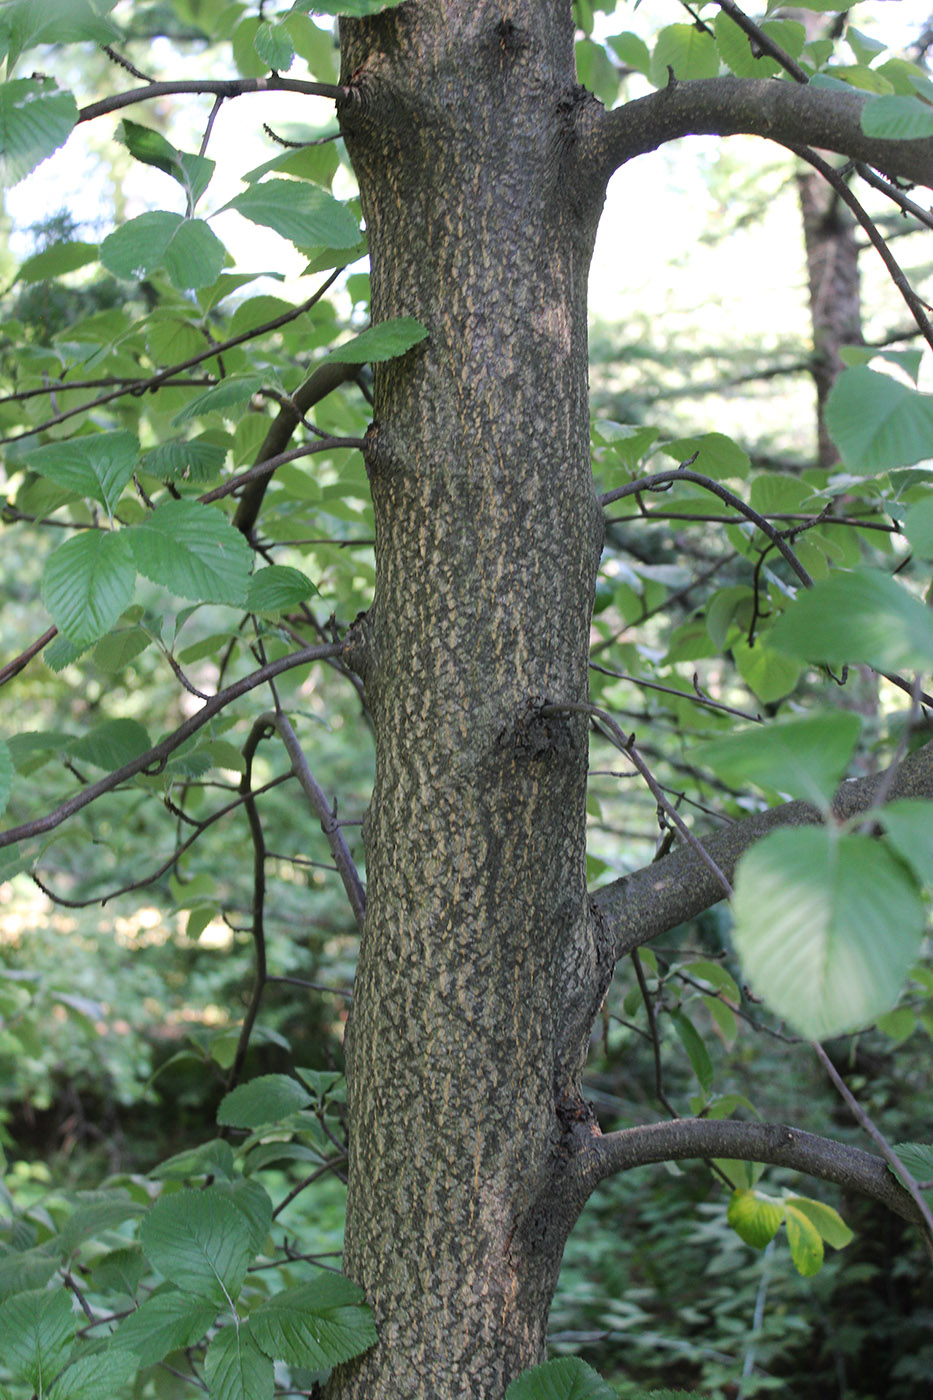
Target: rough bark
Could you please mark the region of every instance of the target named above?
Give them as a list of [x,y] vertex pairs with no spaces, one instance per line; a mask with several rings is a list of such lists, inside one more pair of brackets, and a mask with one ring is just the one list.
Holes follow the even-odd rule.
[[356,92],[340,113],[360,187],[372,258],[373,319],[415,315],[430,331],[424,345],[377,371],[368,461],[376,529],[376,598],[354,647],[376,732],[376,777],[366,836],[368,901],[347,1049],[351,1150],[345,1269],[365,1286],[379,1323],[381,1345],[333,1387],[341,1397],[500,1397],[513,1375],[542,1358],[547,1313],[569,1221],[552,1209],[554,1177],[561,1164],[563,1097],[572,1096],[589,1024],[598,1003],[585,882],[586,719],[576,715],[541,721],[535,711],[542,701],[586,699],[588,632],[602,529],[589,469],[585,282],[602,194],[576,182],[575,127],[593,101],[575,86],[570,6],[535,2],[508,20],[500,4],[429,0],[341,27],[345,79]]
[[[420,0],[365,20],[341,21],[344,135],[359,181],[371,252],[373,320],[414,315],[429,338],[400,359],[376,368],[367,460],[375,512],[376,582],[373,608],[355,627],[347,651],[364,682],[376,738],[376,779],[366,827],[367,905],[347,1048],[350,1148],[345,1270],[363,1285],[376,1316],[381,1342],[329,1381],[331,1400],[500,1400],[512,1376],[542,1359],[547,1316],[566,1237],[601,1170],[592,1146],[598,1140],[577,1086],[590,1028],[612,972],[620,926],[616,906],[591,907],[585,885],[586,716],[578,709],[586,701],[589,625],[602,529],[589,463],[585,292],[588,267],[606,179],[619,161],[689,130],[731,129],[721,103],[735,88],[686,83],[721,102],[711,126],[688,121],[682,99],[611,117],[575,84],[571,6],[563,0]],[[792,138],[833,146],[821,97],[817,133],[798,121]],[[740,97],[764,96],[778,84],[747,84]],[[841,125],[855,140],[859,99]]]

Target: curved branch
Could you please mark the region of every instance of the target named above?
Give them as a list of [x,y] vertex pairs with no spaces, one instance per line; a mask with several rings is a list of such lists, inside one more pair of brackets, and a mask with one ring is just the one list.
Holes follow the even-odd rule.
[[43,834],[56,828],[77,812],[143,771],[159,772],[173,752],[224,708],[238,698],[290,669],[340,655],[344,649],[344,642],[308,647],[269,663],[215,694],[193,715],[166,738],[143,754],[96,782],[87,786],[45,816],[0,832],[0,848]]
[[341,86],[271,76],[259,78],[244,78],[229,80],[189,80],[150,82],[142,87],[111,96],[81,108],[78,115],[78,124],[141,102],[170,95],[191,94],[212,94],[221,98],[231,99],[246,94],[270,91],[282,91],[329,98],[335,101],[347,98],[351,90]]
[[589,1139],[579,1163],[586,1194],[607,1177],[646,1164],[697,1158],[717,1158],[757,1162],[786,1167],[867,1195],[912,1223],[922,1223],[916,1204],[892,1174],[883,1159],[862,1150],[782,1124],[694,1118],[639,1126]]
[[789,147],[805,145],[829,150],[879,169],[888,175],[933,187],[933,139],[888,141],[864,135],[859,118],[867,96],[770,79],[745,79],[726,77],[674,82],[664,89],[628,103],[602,116],[584,139],[585,155],[604,179],[633,157],[655,150],[667,142],[689,135],[757,135]]
[[[684,845],[665,857],[594,892],[592,906],[615,944],[617,959],[722,900],[722,885],[692,848]],[[886,801],[906,797],[933,798],[933,743],[929,743],[894,768],[876,775],[843,783],[834,795],[833,814],[843,821],[868,811],[880,796]],[[748,848],[771,831],[781,827],[819,824],[823,820],[819,811],[803,801],[794,801],[752,815],[701,839],[703,848],[731,881],[738,860]]]

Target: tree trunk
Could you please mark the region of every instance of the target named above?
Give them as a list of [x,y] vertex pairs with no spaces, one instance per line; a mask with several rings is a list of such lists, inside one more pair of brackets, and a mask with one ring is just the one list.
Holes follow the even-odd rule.
[[333,1378],[329,1395],[377,1400],[500,1398],[513,1375],[543,1358],[546,1322],[564,1243],[580,1203],[558,1191],[566,1135],[583,1112],[576,1086],[599,983],[608,981],[612,957],[596,944],[585,884],[586,719],[580,714],[543,718],[541,704],[586,701],[589,625],[602,529],[588,458],[586,280],[602,195],[576,185],[569,154],[594,100],[575,85],[571,6],[536,0],[504,19],[505,6],[470,0],[423,0],[363,21],[342,21],[343,78],[355,91],[340,116],[360,186],[372,258],[372,320],[417,316],[430,337],[403,358],[377,368],[368,465],[375,511],[377,581],[373,608],[358,626],[353,652],[375,721],[376,779],[366,830],[368,905],[347,1045],[351,1146],[345,1270],[365,1287],[381,1333],[377,1349]]

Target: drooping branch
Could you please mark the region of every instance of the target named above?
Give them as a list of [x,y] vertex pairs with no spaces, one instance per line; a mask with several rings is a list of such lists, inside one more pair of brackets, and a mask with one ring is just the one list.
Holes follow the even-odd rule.
[[757,135],[789,147],[809,146],[829,150],[884,171],[886,175],[933,187],[933,140],[884,140],[867,136],[861,131],[861,111],[869,96],[768,79],[743,79],[725,76],[691,81],[675,81],[662,90],[625,104],[596,120],[582,142],[585,155],[604,180],[627,161],[687,135]]
[[588,1194],[607,1177],[647,1164],[698,1158],[714,1158],[756,1162],[786,1167],[871,1197],[908,1221],[921,1223],[921,1215],[915,1203],[893,1175],[883,1159],[863,1150],[781,1124],[693,1118],[639,1126],[589,1138],[580,1157],[581,1187]]
[[[615,944],[618,958],[715,904],[722,899],[722,886],[691,846],[685,845],[659,860],[598,890],[593,897],[593,906]],[[881,798],[886,801],[898,798],[933,798],[933,742],[905,759],[895,770],[843,783],[835,795],[832,812],[843,821],[867,811]],[[702,838],[702,847],[731,881],[739,857],[763,836],[780,827],[818,824],[822,819],[817,809],[797,800],[754,814]]]

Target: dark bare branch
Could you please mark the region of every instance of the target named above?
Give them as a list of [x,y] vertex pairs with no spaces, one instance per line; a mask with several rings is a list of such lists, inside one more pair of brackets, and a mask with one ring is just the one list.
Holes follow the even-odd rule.
[[880,170],[886,175],[933,187],[933,140],[884,140],[864,135],[859,118],[867,96],[770,79],[743,79],[725,76],[707,79],[675,82],[666,88],[626,104],[601,117],[584,139],[584,151],[604,179],[630,159],[687,135],[757,135],[791,148],[803,145],[830,150]]
[[151,82],[142,87],[114,95],[83,107],[79,112],[78,123],[84,122],[141,102],[172,95],[195,94],[210,94],[227,100],[248,94],[275,91],[292,92],[338,100],[344,99],[350,95],[349,89],[334,85],[290,79],[270,75],[269,77],[225,80],[188,80]]

